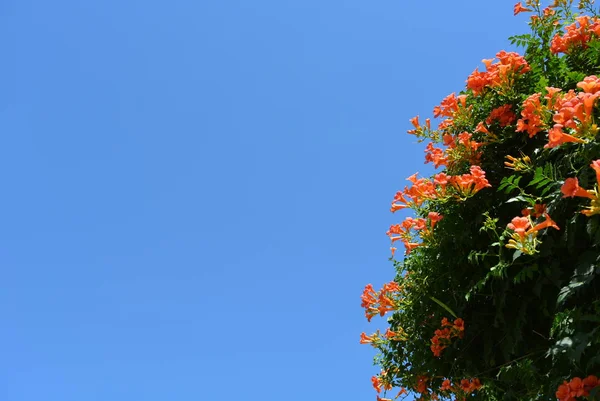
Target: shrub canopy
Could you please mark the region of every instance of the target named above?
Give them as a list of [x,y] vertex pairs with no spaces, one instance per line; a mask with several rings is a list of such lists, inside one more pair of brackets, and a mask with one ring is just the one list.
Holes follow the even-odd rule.
[[[600,18],[591,1],[556,0],[546,7],[532,0],[514,6],[514,14],[529,13],[531,33],[510,37],[511,43],[525,49],[521,54],[502,50],[467,77],[465,90],[448,96],[432,111],[436,123],[414,117],[410,134],[427,143],[424,159],[440,171],[431,177],[410,176],[408,185],[394,196],[391,212],[410,209],[415,213],[387,231],[392,243],[392,260],[398,274],[378,291],[368,284],[361,298],[368,319],[388,313],[389,327],[385,333],[361,334],[361,343],[369,343],[379,351],[375,359],[382,372],[371,379],[380,399],[393,398],[410,392],[423,399],[550,400],[572,401],[580,397],[594,398],[599,391],[600,355],[600,148],[597,120],[600,116]],[[403,260],[393,260],[396,246],[405,252]]]

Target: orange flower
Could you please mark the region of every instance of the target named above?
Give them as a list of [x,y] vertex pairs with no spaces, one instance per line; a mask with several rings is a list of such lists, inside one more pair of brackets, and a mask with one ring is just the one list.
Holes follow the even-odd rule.
[[519,2],[514,5],[514,16],[515,16],[522,12],[531,12],[532,10],[525,7],[523,5],[521,2]]
[[594,75],[592,76],[585,77],[583,81],[578,83],[576,87],[582,88],[585,93],[589,93],[593,94],[600,91],[600,79]]
[[483,125],[483,122],[479,122],[475,129],[475,132],[479,132],[484,133],[488,135],[492,135],[488,129]]
[[381,291],[375,292],[371,284],[367,285],[361,297],[362,300],[361,307],[365,308],[365,314],[369,322],[375,315],[379,314],[382,316],[387,312],[396,310],[398,301],[397,298],[402,288],[395,282],[391,282],[384,285]]
[[477,68],[467,79],[467,88],[472,90],[474,96],[478,95],[487,87],[507,87],[514,84],[514,80],[519,74],[523,74],[531,70],[524,57],[514,52],[507,52],[503,50],[496,54],[496,58],[500,61],[492,63],[493,60],[481,60],[486,66],[486,72],[479,72]]
[[453,327],[457,330],[459,331],[459,336],[463,337],[462,336],[464,332],[465,326],[464,320],[461,318],[457,318],[454,322],[454,323]]
[[421,393],[422,394],[428,393],[428,384],[429,378],[426,376],[418,376],[417,379],[417,384],[416,388],[417,392]]
[[584,393],[583,380],[578,377],[574,377],[569,383],[569,387],[571,395],[571,397],[579,397],[583,395]]
[[554,53],[570,53],[573,48],[587,48],[589,42],[593,37],[597,37],[600,31],[600,25],[597,17],[591,18],[588,16],[581,16],[576,18],[577,22],[574,23],[565,27],[565,33],[561,36],[560,34],[556,34],[552,40],[550,50]]
[[553,103],[556,97],[555,95],[563,89],[552,87],[547,87],[545,88],[548,93],[544,96],[544,99],[548,101],[547,102],[548,108],[553,108]]
[[443,188],[441,189],[445,189],[445,187],[448,183],[450,178],[447,174],[442,172],[443,173],[439,173],[434,176],[434,184],[439,185]]
[[534,216],[535,218],[539,217],[545,213],[546,209],[546,205],[544,204],[535,204],[534,207]]
[[410,254],[411,251],[418,247],[422,245],[421,243],[417,243],[405,241],[403,241],[405,247],[405,251],[406,255]]
[[462,379],[460,383],[460,386],[462,390],[466,393],[469,393],[470,391],[471,385],[468,379]]
[[406,335],[403,328],[401,327],[398,328],[398,331],[393,331],[388,327],[384,334],[385,336],[388,340],[399,341],[405,341],[407,340]]
[[433,230],[434,227],[436,223],[443,219],[443,216],[440,214],[436,212],[429,212],[428,217],[430,219],[431,223],[431,229]]
[[566,381],[561,385],[559,386],[555,394],[558,400],[561,401],[568,401],[571,399],[570,394],[570,390],[567,382]]
[[544,17],[548,17],[555,14],[557,12],[550,6],[547,7],[543,9],[543,13]]
[[453,136],[449,134],[445,134],[442,136],[443,144],[443,145],[447,146],[451,148],[457,147],[456,146],[455,140],[454,136]]
[[442,329],[437,329],[435,332],[435,337],[437,337],[439,339],[450,339],[452,334],[451,330],[449,328],[446,328]]
[[378,309],[374,307],[377,303],[377,294],[374,290],[372,284],[366,285],[362,295],[361,296],[362,304],[361,302],[361,307],[365,308],[365,315],[369,321],[378,313]]
[[550,217],[547,213],[543,214],[546,219],[545,221],[535,226],[528,231],[527,232],[528,235],[534,232],[536,232],[546,228],[551,227],[556,229],[559,230],[559,228],[556,224]]
[[372,284],[367,284],[369,285],[366,285],[362,295],[361,298],[363,302],[362,301],[361,307],[367,307],[371,305],[372,303],[376,302],[376,295],[377,295],[373,288]]
[[[446,347],[439,344],[438,343],[432,343],[432,345],[431,344],[430,348],[432,352],[435,357],[440,357],[442,352]],[[433,340],[432,338],[432,342],[434,341],[434,338]],[[435,339],[435,340],[440,341],[437,339]]]
[[584,393],[585,396],[588,396],[590,391],[594,388],[598,386],[600,383],[597,377],[593,375],[591,375],[583,379]]
[[585,143],[585,141],[581,139],[565,133],[562,130],[563,126],[560,124],[555,124],[553,128],[548,131],[549,141],[543,148],[553,148],[558,146],[564,143],[570,142],[577,143]]
[[[546,205],[544,204],[535,204],[533,210],[533,218],[537,218],[543,215],[546,211]],[[522,215],[525,216],[529,216],[532,214],[532,210],[529,208],[527,208],[522,210]]]
[[452,93],[445,98],[444,98],[439,106],[434,106],[433,114],[435,118],[442,116],[449,117],[453,117],[455,113],[458,109],[458,100],[454,93]]
[[431,161],[434,165],[434,168],[438,168],[439,166],[443,166],[447,164],[448,158],[446,154],[443,149],[439,148],[435,148],[431,142],[427,146],[425,150],[426,155],[425,159],[425,163],[430,163]]
[[408,134],[415,135],[422,133],[422,129],[419,124],[419,116],[415,116],[409,120],[411,123],[415,128],[416,129],[408,130],[407,132]]
[[444,317],[441,322],[442,328],[435,330],[434,335],[431,339],[431,344],[430,348],[435,357],[440,357],[443,350],[452,343],[452,339],[458,337],[463,339],[464,333],[464,323],[463,319],[459,318],[456,319],[453,324],[449,322],[447,318]]
[[505,105],[501,106],[492,110],[489,116],[486,120],[486,124],[490,125],[496,119],[501,127],[505,127],[513,123],[516,119],[516,115],[512,111],[512,107],[509,103]]
[[524,101],[521,113],[522,119],[517,120],[517,132],[521,132],[526,131],[531,138],[544,129],[546,124],[543,120],[544,109],[540,101],[541,94],[537,93],[530,96]]
[[[567,178],[561,188],[564,197],[583,197],[591,200],[590,205],[584,210],[580,212],[588,217],[596,214],[600,214],[600,196],[598,186],[591,190],[586,190],[580,187],[577,178]],[[598,183],[600,186],[600,159],[599,159],[592,162],[590,166],[595,170]]]
[[451,391],[452,389],[451,383],[450,380],[446,379],[442,382],[442,385],[440,389],[442,391]]
[[469,379],[465,379],[461,380],[460,384],[460,388],[466,393],[468,394],[480,389],[482,386],[479,380],[480,379],[475,378],[470,380]]
[[379,301],[379,306],[377,309],[379,312],[380,316],[384,316],[386,314],[385,313],[393,311],[396,309],[395,305],[394,300],[390,298],[385,294],[384,295],[383,290],[380,294],[378,301]]
[[399,292],[401,291],[401,287],[400,286],[397,282],[393,281],[384,284],[382,290],[385,292]]
[[367,319],[368,322],[370,322],[372,318],[378,314],[378,309],[374,308],[369,308],[365,309],[365,315]]
[[411,123],[415,128],[419,128],[420,124],[419,123],[419,116],[417,115],[409,120]]
[[373,335],[369,336],[367,335],[363,332],[360,337],[360,344],[367,344],[372,343],[378,339],[378,333],[374,333]]
[[591,167],[595,170],[597,181],[600,185],[600,159],[593,161],[590,166]]
[[558,388],[556,392],[556,396],[559,401],[575,401],[577,397],[585,396],[585,397],[589,396],[590,391],[596,387],[600,384],[597,377],[592,374],[584,379],[577,377],[572,378],[569,382],[565,381]]
[[525,217],[516,217],[512,219],[512,221],[506,226],[510,229],[514,231],[523,239],[526,235],[526,231],[530,226],[530,222],[529,218]]
[[587,198],[594,199],[594,196],[589,193],[584,189],[579,186],[577,178],[567,178],[561,188],[561,192],[563,193],[563,198],[568,197],[583,197]]
[[486,72],[481,72],[475,69],[467,79],[467,88],[472,90],[474,96],[476,96],[482,92],[486,86],[490,85],[489,74]]
[[470,196],[476,193],[482,189],[486,187],[491,187],[491,186],[485,177],[485,172],[478,166],[471,166],[470,170],[472,174],[465,174],[458,176],[451,176],[451,182],[455,189],[463,196]]
[[374,388],[377,392],[378,393],[380,393],[382,384],[380,378],[377,376],[372,376],[371,381]]

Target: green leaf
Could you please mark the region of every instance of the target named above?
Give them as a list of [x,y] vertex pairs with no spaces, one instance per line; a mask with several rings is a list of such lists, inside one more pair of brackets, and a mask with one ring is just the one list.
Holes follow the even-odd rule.
[[529,199],[521,195],[514,197],[506,201],[506,203],[519,202],[529,202]]
[[512,260],[514,261],[518,258],[523,255],[522,251],[518,250],[516,250],[513,255],[513,256]]
[[557,300],[558,305],[562,304],[567,299],[578,291],[579,288],[589,283],[595,276],[596,269],[597,265],[595,263],[597,256],[597,252],[589,251],[584,253],[580,259],[581,262],[578,264],[568,285],[563,287],[560,291]]
[[445,309],[447,311],[455,318],[459,318],[458,317],[453,310],[441,301],[436,298],[432,296],[429,296],[429,298]]

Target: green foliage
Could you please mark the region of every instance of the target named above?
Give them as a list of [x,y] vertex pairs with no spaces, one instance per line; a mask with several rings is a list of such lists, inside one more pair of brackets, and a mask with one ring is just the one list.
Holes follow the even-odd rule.
[[[600,215],[593,212],[582,214],[592,201],[584,196],[564,197],[563,191],[566,181],[576,176],[580,189],[594,191],[598,184],[591,163],[600,158],[600,141],[594,126],[600,119],[599,101],[593,104],[591,120],[565,130],[582,140],[549,146],[549,131],[556,122],[558,111],[550,106],[551,88],[560,88],[561,97],[570,90],[580,93],[579,83],[587,77],[600,73],[600,39],[593,34],[584,45],[573,45],[566,54],[553,50],[554,38],[579,17],[567,1],[551,13],[534,4],[529,6],[536,17],[531,22],[531,33],[511,37],[509,42],[523,48],[529,70],[517,69],[508,82],[479,89],[469,85],[462,93],[465,102],[453,110],[452,123],[437,129],[416,126],[413,135],[449,146],[444,173],[453,178],[468,174],[471,165],[482,167],[489,185],[465,194],[455,179],[432,195],[410,205],[428,228],[419,228],[422,242],[401,261],[393,261],[397,271],[395,282],[401,287],[401,297],[388,321],[393,332],[406,332],[407,340],[378,342],[376,362],[382,369],[381,379],[392,386],[406,388],[428,400],[433,396],[450,399],[466,397],[485,400],[555,400],[558,386],[574,377],[600,374]],[[447,342],[437,356],[433,353],[434,338],[443,318],[465,320],[464,337]],[[540,131],[531,135],[518,127],[518,119],[525,123],[526,101],[537,92],[545,108],[541,114]],[[515,118],[505,125],[490,117],[493,111],[505,106],[514,111]],[[457,390],[461,380],[478,378],[483,386],[473,391]],[[457,139],[466,132],[474,145],[463,138],[459,145],[448,145],[448,138]],[[430,212],[444,217],[430,229]],[[523,235],[517,232],[517,224],[525,224],[523,210],[529,219]],[[439,389],[446,378],[454,385],[452,392]],[[581,10],[597,15],[585,0]],[[600,395],[596,389],[589,397]]]

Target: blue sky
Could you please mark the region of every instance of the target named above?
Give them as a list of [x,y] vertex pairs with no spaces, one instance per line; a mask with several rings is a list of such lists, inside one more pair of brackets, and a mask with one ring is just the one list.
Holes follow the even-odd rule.
[[428,172],[421,149],[406,133],[412,115],[426,117],[445,95],[462,88],[467,75],[484,59],[507,47],[507,36],[527,30],[524,17],[512,17],[512,1],[287,1],[126,0],[82,1],[9,0],[0,2],[0,43],[4,56],[0,77],[0,169],[2,176],[0,259],[3,267],[0,282],[0,401],[303,401],[376,399],[370,384],[373,350],[358,343],[360,331],[373,331],[378,323],[368,324],[359,305],[361,291],[367,282],[378,286],[394,277],[385,230],[400,218],[388,212],[391,197],[415,171]]

